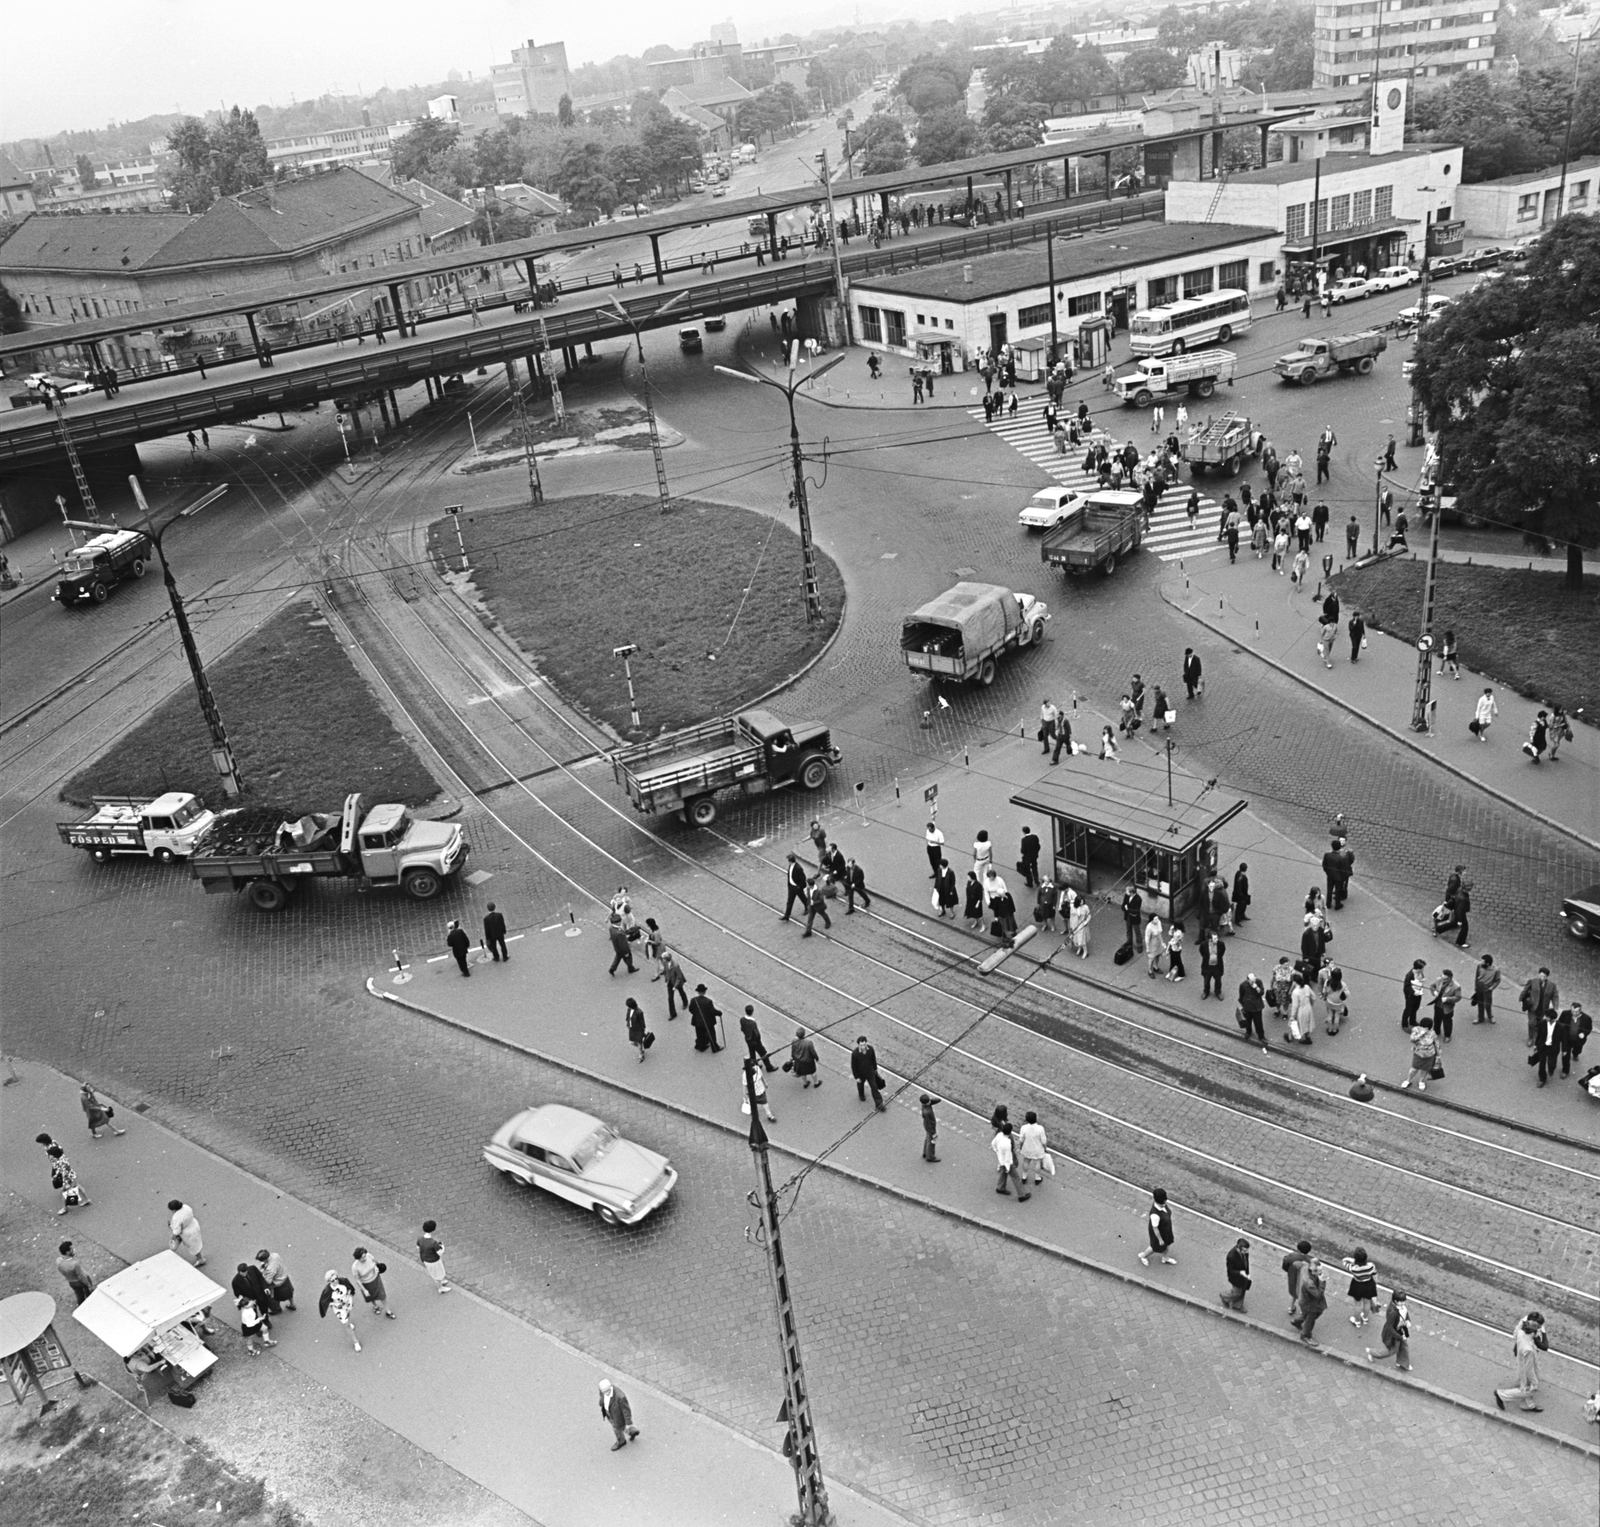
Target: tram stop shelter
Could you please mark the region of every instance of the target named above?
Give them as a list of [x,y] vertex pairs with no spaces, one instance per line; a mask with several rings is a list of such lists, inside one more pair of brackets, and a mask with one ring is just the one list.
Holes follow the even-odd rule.
[[1013,804],[1051,819],[1052,840],[1048,861],[1052,880],[1088,896],[1097,884],[1131,883],[1139,889],[1146,913],[1158,913],[1165,923],[1197,911],[1205,879],[1215,871],[1219,859],[1215,834],[1248,806],[1246,799],[1230,799],[1211,781],[1130,762],[1117,765],[1094,763],[1054,771],[1010,797]]

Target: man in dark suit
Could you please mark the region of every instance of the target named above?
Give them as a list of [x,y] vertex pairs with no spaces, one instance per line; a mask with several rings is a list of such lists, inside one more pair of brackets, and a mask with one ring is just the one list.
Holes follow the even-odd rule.
[[823,880],[819,877],[811,879],[805,891],[807,910],[806,922],[802,938],[813,937],[813,925],[818,914],[822,917],[825,927],[831,931],[831,921],[827,909],[827,893]]
[[1573,1011],[1569,1008],[1558,1013],[1553,1008],[1539,1019],[1536,1035],[1537,1045],[1535,1055],[1538,1067],[1538,1087],[1545,1087],[1548,1078],[1555,1076],[1558,1060],[1564,1051],[1570,1055],[1573,1035]]
[[844,878],[847,904],[846,915],[852,915],[855,909],[855,901],[859,897],[864,907],[870,908],[871,898],[865,885],[864,872],[857,862],[853,858],[848,861]]
[[1039,861],[1041,850],[1041,842],[1030,826],[1025,824],[1021,838],[1019,866],[1025,885],[1030,888],[1036,888],[1039,880]]
[[1193,700],[1197,695],[1202,675],[1202,667],[1200,658],[1192,649],[1186,648],[1182,671],[1182,675],[1186,688],[1188,699]]
[[1562,1041],[1561,1057],[1563,1078],[1569,1076],[1572,1062],[1576,1060],[1581,1061],[1581,1053],[1592,1030],[1592,1019],[1584,1010],[1580,1001],[1574,999],[1567,1010],[1561,1016],[1567,1025]]
[[803,909],[807,906],[807,876],[795,853],[791,852],[787,856],[788,863],[787,878],[788,897],[780,920],[788,921],[797,901]]
[[457,963],[463,977],[470,977],[471,972],[468,967],[467,958],[470,948],[470,938],[461,927],[459,921],[452,920],[447,933],[446,944]]
[[1245,1307],[1245,1296],[1251,1285],[1249,1270],[1250,1241],[1242,1237],[1228,1253],[1226,1259],[1226,1274],[1229,1287],[1219,1297],[1225,1306],[1242,1313]]
[[874,1106],[877,1111],[886,1111],[882,1098],[882,1080],[879,1076],[875,1050],[865,1036],[859,1036],[851,1054],[851,1073],[857,1082],[858,1098],[865,1101],[867,1089],[871,1090]]
[[740,1021],[740,1029],[746,1043],[749,1056],[754,1060],[759,1061],[769,1073],[776,1070],[764,1044],[754,1013],[754,1005],[746,1004],[743,1016]]
[[496,909],[495,903],[489,902],[483,919],[484,941],[491,954],[492,960],[496,962],[509,959],[505,938],[506,932],[506,923],[504,917]]
[[1130,887],[1122,899],[1121,907],[1128,947],[1136,951],[1140,948],[1142,940],[1142,898],[1136,887]]
[[707,987],[702,983],[695,987],[696,995],[688,1003],[688,1011],[695,1035],[695,1050],[703,1051],[719,1052],[722,1047],[717,1041],[717,1022],[720,1012],[707,994]]
[[1231,898],[1234,911],[1234,921],[1236,926],[1248,920],[1246,909],[1251,901],[1247,864],[1241,863],[1232,881]]

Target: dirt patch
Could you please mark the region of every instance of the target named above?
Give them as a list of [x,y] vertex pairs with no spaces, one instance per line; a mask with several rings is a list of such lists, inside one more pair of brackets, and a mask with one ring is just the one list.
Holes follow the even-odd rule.
[[[534,453],[540,460],[651,449],[647,410],[634,403],[618,403],[578,409],[569,408],[559,422],[552,414],[530,419]],[[525,454],[520,432],[514,428],[479,442],[479,452],[460,461],[453,470],[458,475],[471,475],[521,463]],[[664,449],[682,444],[683,435],[658,421],[657,434]]]
[[[211,687],[232,743],[245,789],[243,805],[282,807],[286,812],[336,811],[347,793],[360,790],[371,800],[419,805],[440,794],[437,783],[395,727],[314,606],[298,602],[287,606],[208,671]],[[95,795],[154,796],[170,789],[192,791],[218,805],[222,793],[210,755],[210,736],[191,685],[187,684],[62,788],[61,799],[87,806]]]
[[[665,517],[654,499],[595,495],[551,502],[538,511],[510,510],[460,516],[474,583],[484,605],[567,701],[627,737],[652,735],[737,709],[801,668],[823,646],[842,616],[844,590],[837,566],[819,550],[817,560],[824,619],[806,625],[798,535],[788,526],[742,508],[678,499]],[[441,520],[430,527],[430,545],[443,567],[459,562],[453,525]],[[643,727],[631,728],[626,675],[614,648],[632,643],[640,649],[630,659]]]
[[[1576,592],[1565,589],[1563,572],[1440,563],[1437,570],[1434,629],[1437,638],[1450,629],[1457,636],[1462,664],[1533,700],[1565,704],[1570,716],[1594,724],[1600,693],[1600,594],[1594,584]],[[1426,563],[1395,559],[1344,571],[1333,579],[1346,609],[1358,605],[1368,623],[1412,641],[1420,625]]]

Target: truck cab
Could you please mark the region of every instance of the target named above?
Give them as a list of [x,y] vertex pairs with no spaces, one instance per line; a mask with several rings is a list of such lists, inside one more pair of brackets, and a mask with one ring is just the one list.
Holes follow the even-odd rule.
[[103,603],[111,589],[128,577],[142,578],[153,552],[153,544],[146,533],[130,530],[118,530],[97,535],[67,553],[62,562],[55,597],[64,607],[83,602]]
[[[374,884],[395,884],[403,881],[418,895],[410,883],[420,873],[443,879],[455,870],[464,841],[460,825],[414,821],[405,805],[389,803],[373,806],[362,819],[355,843],[363,874]],[[359,796],[357,810],[346,819],[359,815]]]
[[94,796],[95,812],[89,817],[57,826],[64,843],[86,850],[99,863],[107,862],[114,854],[145,854],[164,864],[190,857],[200,841],[220,818],[200,798],[189,793],[172,791],[147,801],[138,798]]

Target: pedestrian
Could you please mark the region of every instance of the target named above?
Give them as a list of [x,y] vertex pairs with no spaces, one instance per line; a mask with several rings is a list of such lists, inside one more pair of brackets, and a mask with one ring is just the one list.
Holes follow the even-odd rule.
[[[1412,1053],[1409,1073],[1401,1085],[1403,1089],[1408,1088],[1415,1082],[1418,1091],[1425,1091],[1427,1082],[1440,1072],[1438,1065],[1438,1041],[1433,1031],[1433,1019],[1423,1015],[1411,1032]],[[1542,1065],[1540,1086],[1544,1084],[1542,1078]]]
[[325,1318],[331,1311],[337,1322],[349,1329],[355,1350],[358,1354],[362,1348],[353,1321],[355,1290],[350,1281],[339,1276],[334,1268],[325,1272],[325,1283],[319,1299],[319,1318]]
[[618,1451],[640,1435],[639,1429],[633,1425],[631,1407],[627,1397],[609,1378],[602,1378],[599,1382],[599,1405],[602,1416],[612,1428],[615,1438],[611,1450]]
[[948,915],[953,916],[956,908],[960,905],[960,894],[953,871],[945,860],[941,859],[936,876],[936,884],[932,899],[941,919]]
[[1046,1173],[1054,1174],[1053,1159],[1049,1156],[1046,1131],[1038,1121],[1037,1113],[1031,1110],[1025,1113],[1025,1121],[1018,1134],[1015,1142],[1020,1164],[1021,1183],[1026,1187],[1031,1181],[1033,1186],[1042,1185]]
[[73,1291],[77,1305],[82,1305],[93,1291],[95,1285],[92,1277],[82,1266],[74,1249],[74,1244],[70,1239],[59,1242],[56,1265],[61,1275]]
[[1088,958],[1089,952],[1090,926],[1092,915],[1087,899],[1077,895],[1073,900],[1067,919],[1067,930],[1071,949],[1081,958]]
[[1395,437],[1392,433],[1388,436],[1383,461],[1383,467],[1386,472],[1397,472],[1396,450],[1397,442]]
[[1242,861],[1233,878],[1231,889],[1231,899],[1235,926],[1249,920],[1246,909],[1251,903],[1250,884],[1248,874],[1248,865]]
[[1539,1311],[1531,1311],[1514,1329],[1512,1351],[1517,1367],[1517,1383],[1515,1387],[1494,1390],[1496,1405],[1504,1412],[1506,1399],[1517,1399],[1524,1412],[1539,1412],[1544,1409],[1538,1402],[1539,1383],[1538,1354],[1549,1349],[1544,1317]]
[[818,1053],[814,1042],[809,1037],[804,1027],[797,1027],[795,1037],[790,1046],[790,1059],[783,1068],[802,1081],[803,1090],[821,1086],[822,1080],[818,1073],[819,1067]]
[[1308,290],[1302,299],[1302,310],[1303,318],[1308,320],[1311,316],[1312,302],[1312,298]]
[[87,1197],[62,1147],[47,1133],[39,1133],[35,1141],[45,1148],[52,1187],[62,1195],[62,1206],[56,1213],[63,1217],[73,1208],[90,1206],[91,1201]]
[[645,1013],[635,998],[628,997],[625,1004],[625,1028],[628,1040],[635,1046],[640,1064],[644,1061],[653,1038],[649,1033]]
[[979,830],[976,835],[973,847],[974,869],[981,879],[992,864],[993,846],[987,830]]
[[1282,1263],[1291,1302],[1287,1318],[1294,1322],[1299,1313],[1299,1299],[1301,1283],[1305,1269],[1311,1259],[1313,1249],[1310,1241],[1304,1240],[1298,1242],[1295,1250],[1286,1255]]
[[191,455],[197,454],[198,448],[196,436],[193,430],[186,431],[186,437],[190,447]]
[[1182,668],[1183,681],[1186,687],[1187,697],[1191,701],[1204,691],[1201,658],[1191,649],[1186,647]]
[[1461,676],[1458,652],[1458,643],[1453,630],[1446,630],[1440,644],[1438,676],[1443,677],[1447,668],[1453,671],[1454,677],[1458,682]]
[[467,957],[470,950],[470,938],[461,927],[458,920],[452,920],[449,924],[445,941],[463,976],[469,978],[471,973],[468,967]]
[[867,1091],[870,1089],[875,1110],[879,1112],[887,1111],[882,1096],[885,1084],[879,1073],[875,1050],[865,1036],[859,1036],[851,1053],[851,1073],[856,1082],[859,1100],[865,1101]]
[[1359,609],[1354,609],[1347,624],[1347,631],[1350,643],[1350,660],[1352,664],[1359,661],[1360,652],[1366,643],[1366,626]]
[[1177,1265],[1177,1259],[1171,1253],[1175,1241],[1172,1212],[1165,1189],[1157,1187],[1152,1190],[1152,1200],[1145,1217],[1149,1247],[1138,1252],[1139,1261],[1148,1267],[1151,1255],[1159,1256],[1164,1265]]
[[376,1260],[365,1246],[358,1246],[353,1253],[351,1276],[361,1292],[364,1302],[372,1308],[375,1314],[391,1319],[396,1318],[394,1312],[388,1308],[386,1289],[382,1278],[388,1266]]
[[667,946],[656,919],[650,917],[645,919],[645,930],[643,944],[643,954],[645,959],[656,966],[656,972],[652,977],[652,982],[660,980],[664,973],[664,963],[667,952]]
[[1548,728],[1549,748],[1549,762],[1557,761],[1560,746],[1563,742],[1572,740],[1573,734],[1566,711],[1560,704],[1552,705]]
[[1479,1012],[1474,1022],[1478,1024],[1493,1023],[1493,993],[1500,983],[1502,974],[1491,954],[1484,954],[1474,971],[1472,1004]]
[[1450,1043],[1453,1037],[1453,1017],[1455,1008],[1462,996],[1462,988],[1455,980],[1450,968],[1444,968],[1440,976],[1429,989],[1428,995],[1432,1003],[1433,1028],[1443,1043]]
[[1175,417],[1176,432],[1180,439],[1185,438],[1188,421],[1188,411],[1185,405],[1180,402],[1177,407]]
[[920,1097],[921,1120],[924,1132],[923,1159],[927,1162],[938,1162],[940,1158],[937,1153],[937,1120],[933,1110],[938,1100],[924,1092]]
[[930,820],[925,829],[925,847],[931,873],[930,878],[938,881],[944,857],[943,851],[946,840],[944,835],[935,822]]
[[1329,964],[1324,966],[1319,978],[1321,985],[1321,994],[1326,1012],[1326,1033],[1336,1036],[1349,1017],[1349,992],[1344,983],[1344,976],[1340,967]]
[[257,1251],[254,1261],[260,1268],[272,1300],[279,1307],[296,1310],[294,1285],[288,1274],[286,1266],[279,1254],[266,1248]]
[[1282,576],[1286,568],[1289,540],[1286,527],[1281,523],[1273,535],[1270,569]]
[[279,1303],[274,1297],[261,1268],[254,1263],[241,1262],[237,1265],[236,1272],[231,1282],[231,1291],[237,1300],[249,1300],[256,1304],[263,1313],[268,1315],[277,1313],[280,1307]]
[[677,1015],[677,1004],[680,1000],[686,1012],[690,1005],[685,975],[674,951],[663,944],[661,958],[661,975],[666,984],[669,1008],[669,1022],[674,1021]]
[[1383,1351],[1376,1354],[1370,1347],[1365,1350],[1369,1362],[1377,1362],[1391,1356],[1395,1358],[1397,1369],[1403,1372],[1411,1371],[1409,1344],[1411,1332],[1406,1292],[1398,1288],[1392,1291],[1385,1313],[1381,1336]]
[[1017,930],[1014,912],[1014,902],[1004,881],[991,865],[986,872],[983,884],[985,897],[991,919],[991,931],[994,935],[1008,940],[1015,937]]
[[1070,756],[1081,750],[1074,747],[1070,722],[1065,713],[1058,712],[1055,728],[1055,744],[1051,759],[1052,765],[1058,764],[1063,750]]
[[1266,1000],[1264,985],[1256,974],[1252,972],[1239,984],[1236,1020],[1248,1043],[1253,1034],[1256,1040],[1264,1045],[1266,1041],[1263,1028],[1263,1016]]
[[700,982],[695,989],[696,996],[688,1002],[688,1010],[695,1037],[695,1050],[701,1052],[709,1050],[714,1053],[719,1052],[723,1047],[717,1040],[717,1021],[722,1015],[708,994],[706,985]]
[[1486,686],[1475,707],[1474,718],[1468,727],[1479,742],[1487,742],[1489,730],[1498,712],[1498,708],[1492,686]]
[[1376,1312],[1378,1293],[1376,1281],[1376,1269],[1369,1259],[1365,1247],[1357,1246],[1351,1256],[1341,1258],[1341,1264],[1351,1275],[1346,1295],[1355,1303],[1355,1313],[1349,1317],[1351,1324],[1359,1329],[1364,1328]]
[[915,406],[923,402],[923,390],[922,375],[920,371],[912,369],[911,373],[912,385],[912,401]]
[[1245,1309],[1245,1297],[1252,1283],[1250,1275],[1250,1241],[1242,1236],[1227,1254],[1225,1265],[1228,1287],[1218,1296],[1225,1306],[1242,1314]]
[[973,926],[981,926],[983,919],[983,909],[984,899],[982,882],[978,878],[977,871],[973,869],[968,871],[968,879],[965,887],[963,915],[966,921]]
[[85,1114],[92,1138],[100,1139],[99,1130],[108,1127],[114,1135],[121,1136],[126,1134],[126,1130],[116,1126],[113,1122],[115,1111],[113,1106],[100,1100],[91,1084],[85,1082],[80,1089],[80,1104]]
[[1280,1010],[1280,1016],[1285,1016],[1288,1026],[1286,1041],[1307,1045],[1313,1042],[1311,1030],[1314,1026],[1315,1014],[1312,990],[1303,970],[1296,970],[1292,976],[1287,1011]]
[[797,854],[790,851],[787,855],[787,894],[786,904],[780,920],[789,921],[794,906],[798,902],[804,910],[808,905],[807,878],[804,868],[800,863]]
[[750,1112],[750,1098],[753,1091],[756,1106],[764,1112],[768,1122],[777,1123],[770,1107],[766,1086],[764,1070],[757,1058],[747,1056],[742,1063],[741,1090],[741,1112],[748,1116]]
[[1310,560],[1308,551],[1302,547],[1295,555],[1292,562],[1290,573],[1290,583],[1297,590],[1303,588],[1309,567]]
[[1326,1277],[1321,1260],[1313,1253],[1308,1259],[1301,1277],[1298,1303],[1299,1315],[1290,1322],[1299,1329],[1301,1342],[1315,1347],[1322,1345],[1314,1339],[1313,1332],[1317,1321],[1327,1308]]
[[195,1267],[202,1267],[206,1262],[200,1225],[193,1209],[181,1200],[174,1197],[167,1206],[171,1216],[169,1223],[169,1249],[178,1252],[180,1248],[191,1256]]
[[202,447],[206,451],[210,451],[209,437],[208,430],[204,428],[200,430]]
[[1152,713],[1151,722],[1153,730],[1158,724],[1163,732],[1168,731],[1175,718],[1163,686],[1158,682],[1152,688]]
[[1102,727],[1099,756],[1101,761],[1107,761],[1116,762],[1120,761],[1118,747],[1112,727],[1108,723]]
[[1548,967],[1540,967],[1537,975],[1525,983],[1519,998],[1519,1002],[1527,1016],[1528,1047],[1532,1049],[1536,1046],[1540,1021],[1547,1015],[1554,1016],[1559,1006],[1559,995],[1556,985],[1551,979]]
[[1528,738],[1522,746],[1522,750],[1536,766],[1541,763],[1548,743],[1548,716],[1546,711],[1540,709],[1530,727]]
[[1174,982],[1181,982],[1187,977],[1183,959],[1184,931],[1182,921],[1174,918],[1170,926],[1166,944],[1169,963],[1167,979]]
[[808,883],[806,892],[807,902],[807,913],[805,927],[802,937],[809,938],[813,936],[813,926],[817,915],[821,916],[826,929],[831,930],[831,921],[827,909],[827,889],[820,877],[813,877]]
[[755,1016],[755,1010],[753,1004],[746,1004],[740,1023],[740,1029],[747,1046],[747,1054],[761,1063],[768,1073],[776,1069],[764,1044]]
[[1403,1032],[1408,1032],[1415,1026],[1423,998],[1426,962],[1419,959],[1414,961],[1411,968],[1402,979],[1403,1012],[1400,1023]]
[[1324,612],[1319,627],[1319,638],[1316,648],[1317,653],[1324,662],[1324,667],[1330,670],[1333,668],[1332,655],[1338,635],[1337,615],[1330,620]]
[[1142,941],[1142,898],[1136,886],[1130,886],[1122,899],[1121,910],[1125,928],[1126,944],[1130,956],[1140,949]]
[[1153,914],[1144,929],[1143,942],[1147,963],[1147,973],[1149,978],[1154,979],[1160,973],[1162,956],[1167,946],[1165,934],[1158,914]]
[[1020,855],[1017,867],[1023,878],[1024,885],[1030,888],[1037,888],[1039,881],[1039,860],[1041,849],[1041,841],[1030,825],[1024,824],[1020,844]]
[[439,1294],[447,1293],[451,1288],[446,1271],[442,1251],[442,1242],[437,1234],[437,1222],[430,1218],[423,1222],[420,1235],[416,1241],[420,1259],[425,1271],[434,1282]]
[[844,880],[847,902],[846,915],[853,915],[856,898],[860,899],[864,908],[870,908],[872,900],[865,885],[864,872],[856,860],[852,858],[846,862]]
[[505,941],[506,923],[503,914],[499,913],[494,902],[488,902],[483,920],[484,944],[488,949],[493,962],[508,961],[509,957]]
[[609,915],[607,925],[607,933],[615,955],[608,970],[608,976],[614,976],[619,965],[625,964],[630,975],[637,973],[631,951],[631,945],[622,912],[612,911]]
[[1345,528],[1346,554],[1348,559],[1355,560],[1357,556],[1359,542],[1360,528],[1359,519],[1353,511]]
[[990,1144],[996,1159],[998,1171],[996,1193],[1010,1197],[1009,1181],[1017,1184],[1017,1197],[1019,1202],[1025,1201],[1032,1196],[1020,1175],[1017,1162],[1013,1127],[1008,1120],[999,1124]]
[[1307,906],[1314,908],[1304,914],[1300,949],[1302,968],[1308,972],[1314,972],[1320,968],[1330,932],[1320,913],[1320,892],[1314,886],[1307,900]]
[[1538,1086],[1542,1089],[1555,1074],[1558,1059],[1571,1048],[1573,1028],[1571,1008],[1558,1011],[1552,1006],[1539,1019],[1534,1053],[1528,1057],[1530,1065],[1538,1064]]
[[1201,970],[1203,981],[1202,1000],[1214,994],[1218,1000],[1222,1000],[1222,983],[1224,975],[1225,946],[1219,930],[1212,925],[1200,937]]

